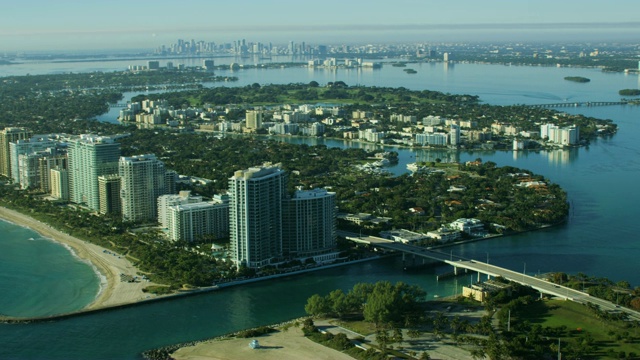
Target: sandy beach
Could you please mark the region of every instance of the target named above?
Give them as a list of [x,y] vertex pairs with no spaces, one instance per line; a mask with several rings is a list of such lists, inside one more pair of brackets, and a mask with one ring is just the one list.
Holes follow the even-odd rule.
[[20,213],[0,206],[0,218],[9,221],[18,225],[27,227],[37,232],[44,237],[69,246],[79,258],[86,260],[93,264],[101,276],[101,290],[99,296],[83,310],[89,310],[137,302],[155,296],[141,292],[143,288],[152,284],[144,281],[132,283],[121,281],[121,274],[132,276],[137,276],[138,269],[125,257],[96,245],[83,241],[57,230],[42,222]]

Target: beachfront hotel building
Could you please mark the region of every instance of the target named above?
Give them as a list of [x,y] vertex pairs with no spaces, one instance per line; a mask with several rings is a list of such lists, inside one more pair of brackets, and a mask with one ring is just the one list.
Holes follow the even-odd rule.
[[67,169],[68,159],[66,153],[62,154],[58,153],[58,155],[49,155],[41,157],[38,157],[38,170],[40,186],[40,190],[46,193],[51,193],[51,169]]
[[283,201],[283,255],[287,258],[312,258],[317,262],[333,260],[337,257],[336,246],[336,194],[322,189],[315,189],[311,190],[297,190],[292,197]]
[[157,201],[158,197],[166,193],[166,174],[164,163],[157,159],[155,155],[151,154],[146,154],[129,157],[120,157],[118,165],[118,173],[121,179],[121,185],[120,196],[122,204],[122,210],[123,220],[136,222],[141,221],[157,221]]
[[211,235],[218,240],[229,236],[229,202],[207,201],[209,202],[202,202],[171,206],[167,209],[168,221],[168,236],[172,241],[183,240],[191,242],[198,239],[201,235]]
[[67,170],[62,168],[55,168],[50,170],[50,176],[51,196],[59,200],[65,201],[69,201],[70,197],[69,190],[69,175]]
[[103,175],[118,174],[118,162],[120,155],[120,144],[113,139],[115,138],[84,134],[76,138],[72,139],[68,142],[68,163],[70,195],[70,201],[79,204],[84,204],[89,208],[96,211],[100,211],[100,203],[98,177]]
[[282,202],[286,195],[287,175],[278,165],[265,164],[262,166],[236,171],[229,181],[228,193],[229,197],[230,237],[232,261],[238,266],[244,265],[250,268],[258,268],[276,262],[282,255]]
[[187,190],[181,191],[177,194],[167,194],[159,196],[157,202],[158,224],[159,222],[162,228],[169,228],[169,208],[175,206],[179,205],[183,205],[203,202],[202,196],[197,196],[191,195],[191,192]]
[[48,156],[53,156],[57,154],[57,142],[50,139],[48,135],[37,135],[27,139],[17,140],[9,144],[10,172],[13,180],[15,184],[20,184],[21,188],[25,189],[30,187],[39,188],[40,184],[39,163],[39,159]]
[[98,177],[98,183],[100,202],[100,214],[120,214],[122,208],[120,196],[121,184],[121,180],[119,174],[112,174],[108,175],[103,175]]
[[11,177],[10,143],[20,140],[24,140],[29,138],[32,136],[32,132],[24,128],[14,127],[9,127],[0,131],[0,175],[3,175],[7,177]]

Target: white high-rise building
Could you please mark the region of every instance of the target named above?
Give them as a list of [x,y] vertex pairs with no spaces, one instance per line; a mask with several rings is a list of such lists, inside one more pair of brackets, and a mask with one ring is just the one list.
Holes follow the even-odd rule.
[[9,177],[11,176],[10,143],[19,140],[29,139],[32,135],[31,131],[24,128],[9,127],[0,131],[0,174]]
[[262,124],[262,112],[257,110],[247,110],[246,113],[246,120],[245,125],[247,129],[251,129],[254,130],[261,128]]
[[252,167],[246,170],[237,170],[230,179],[228,192],[230,200],[230,238],[232,259],[237,266],[244,265],[250,268],[255,268],[267,265],[282,257],[282,201],[286,194],[286,173],[277,165],[266,164],[260,167]]
[[69,200],[69,180],[68,171],[65,169],[51,169],[50,172],[51,196],[60,200],[67,201]]
[[312,257],[318,262],[333,260],[337,257],[336,246],[336,194],[323,189],[301,190],[295,192],[292,198],[283,201],[283,255],[288,258],[297,258]]
[[554,124],[544,124],[540,126],[540,135],[542,139],[546,139],[550,142],[562,145],[573,145],[579,143],[579,128],[575,125],[563,128],[558,127]]
[[90,208],[96,211],[100,211],[99,197],[98,176],[118,173],[118,160],[120,156],[120,144],[110,137],[105,137],[85,134],[68,142],[68,160],[70,199],[73,203],[85,204]]
[[164,163],[160,161],[152,154],[147,154],[130,157],[120,157],[118,171],[121,178],[121,190],[120,195],[122,203],[122,214],[125,221],[157,221],[157,201],[158,197],[165,194],[166,188],[166,173]]
[[168,234],[170,239],[175,241],[180,240],[193,241],[202,235],[211,235],[218,239],[225,238],[229,235],[229,203],[223,202],[210,201],[171,206],[167,209],[168,227]]
[[[48,155],[55,155],[56,142],[50,139],[48,135],[37,135],[27,139],[17,140],[9,144],[10,169],[10,173],[14,183],[23,185],[22,188],[26,188],[30,186],[39,186],[39,175],[37,174],[38,162],[37,158],[46,156],[45,151],[49,150]],[[21,175],[26,176],[25,181],[21,183]],[[43,153],[39,155],[30,157],[28,156],[33,155],[37,153]],[[29,179],[30,176],[34,179]]]
[[158,209],[158,223],[160,223],[163,228],[169,228],[169,213],[168,211],[169,207],[194,203],[198,203],[203,202],[202,196],[194,196],[190,195],[190,191],[180,191],[179,194],[171,194],[163,195],[159,196],[157,201]]

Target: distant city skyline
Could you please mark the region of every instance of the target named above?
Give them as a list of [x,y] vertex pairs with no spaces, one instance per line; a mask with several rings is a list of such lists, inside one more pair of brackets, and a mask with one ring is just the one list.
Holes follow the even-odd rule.
[[202,40],[222,43],[244,38],[265,42],[284,43],[291,40],[330,44],[364,42],[543,41],[635,41],[640,25],[635,12],[637,0],[617,0],[607,3],[591,0],[565,2],[548,0],[522,1],[492,0],[462,0],[451,2],[442,0],[348,1],[327,0],[317,3],[292,0],[241,0],[230,2],[195,0],[180,2],[161,0],[150,2],[135,2],[112,0],[107,2],[67,0],[53,2],[46,0],[27,0],[5,7],[0,15],[0,52],[23,51],[123,49],[152,49],[180,38]]

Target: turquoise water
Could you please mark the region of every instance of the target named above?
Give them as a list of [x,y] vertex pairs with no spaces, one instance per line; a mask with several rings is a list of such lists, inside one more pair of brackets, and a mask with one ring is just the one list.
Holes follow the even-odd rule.
[[99,292],[99,279],[92,266],[74,256],[70,249],[42,237],[34,231],[0,220],[0,313],[10,316],[21,317],[46,316],[79,310],[92,301]]
[[[484,160],[529,169],[559,184],[568,191],[572,207],[571,217],[566,224],[554,228],[460,246],[451,250],[456,254],[492,263],[528,273],[555,271],[577,272],[629,281],[635,286],[640,285],[638,228],[640,193],[636,188],[640,168],[640,107],[614,106],[597,108],[562,108],[568,112],[580,112],[590,116],[613,119],[620,127],[619,133],[610,138],[597,139],[588,147],[566,151],[536,152],[462,152],[455,154],[424,150],[417,152],[399,148],[400,163],[390,171],[401,173],[409,162],[439,158],[464,161],[480,157]],[[386,279],[392,281],[401,280],[424,287],[429,294],[445,295],[455,293],[460,286],[470,280],[466,277],[436,283],[435,274],[446,271],[447,267],[432,267],[416,273],[403,273],[400,259],[387,259],[234,288],[212,293],[82,316],[54,322],[23,325],[0,324],[0,358],[106,359],[137,358],[139,352],[153,347],[214,336],[244,328],[282,321],[302,314],[305,299],[313,293],[325,294],[335,288],[348,289],[356,282]],[[489,103],[500,104],[611,100],[619,99],[617,89],[638,87],[639,76],[605,74],[593,69],[578,69],[459,64],[445,69],[442,64],[426,64],[413,76],[393,68],[370,71],[325,73],[306,69],[258,70],[240,73],[241,83],[266,82],[278,83],[343,80],[349,84],[392,86],[476,94]],[[0,312],[6,313],[4,305],[26,308],[20,301],[9,304],[4,290],[19,287],[30,277],[34,289],[50,284],[51,271],[78,265],[88,271],[88,266],[74,260],[67,250],[45,241],[27,241],[31,234],[22,240],[0,241],[0,290]],[[48,296],[49,291],[33,297],[34,305],[46,311],[57,312],[70,301],[82,298],[83,283],[61,287],[76,289],[69,294]],[[34,254],[22,255],[32,243],[43,243],[60,250],[59,265],[43,266]],[[563,76],[587,76],[593,80],[587,84],[565,82]],[[19,254],[8,257],[27,259],[14,270],[5,257],[11,250]],[[335,140],[324,143],[330,146],[350,146]],[[0,231],[0,240],[15,226]],[[47,257],[57,250],[39,250]],[[69,280],[65,275],[55,275],[57,281]],[[22,272],[22,278],[16,282],[11,276]],[[41,274],[29,276],[30,270]]]

